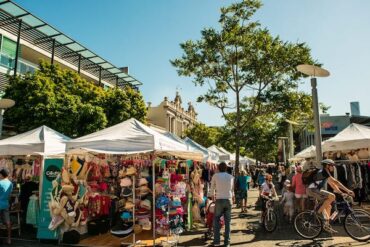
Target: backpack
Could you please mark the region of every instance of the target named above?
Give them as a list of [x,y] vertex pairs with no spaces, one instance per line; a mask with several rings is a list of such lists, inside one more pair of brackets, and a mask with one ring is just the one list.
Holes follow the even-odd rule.
[[302,173],[302,180],[303,184],[307,186],[314,182],[315,181],[314,178],[318,172],[320,170],[317,168],[312,168],[307,170]]

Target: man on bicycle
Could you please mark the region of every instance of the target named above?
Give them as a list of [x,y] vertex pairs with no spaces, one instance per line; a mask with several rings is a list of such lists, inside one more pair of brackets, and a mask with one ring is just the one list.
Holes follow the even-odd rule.
[[307,195],[316,199],[320,202],[323,201],[323,205],[319,208],[318,213],[322,215],[325,221],[323,229],[328,232],[335,233],[336,231],[331,227],[329,222],[331,214],[332,204],[336,198],[334,194],[324,189],[327,183],[332,188],[335,193],[343,195],[345,193],[353,197],[354,193],[347,188],[330,174],[334,172],[334,168],[335,162],[330,159],[326,159],[321,162],[323,168],[317,172],[313,177],[313,182],[308,186],[307,191]]
[[269,200],[270,196],[277,198],[277,194],[275,188],[275,187],[272,181],[272,175],[268,174],[265,177],[265,181],[261,186],[261,192],[260,197],[261,195],[261,202],[262,212],[260,222],[261,224],[263,221],[264,214],[266,210],[266,202]]

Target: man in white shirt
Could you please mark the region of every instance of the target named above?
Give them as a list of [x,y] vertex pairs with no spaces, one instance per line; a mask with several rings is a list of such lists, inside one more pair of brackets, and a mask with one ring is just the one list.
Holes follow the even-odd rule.
[[230,247],[230,231],[231,215],[232,203],[234,195],[234,177],[227,173],[227,166],[225,162],[221,162],[218,167],[219,172],[213,176],[211,181],[210,196],[215,198],[215,212],[213,222],[214,238],[213,242],[213,246],[220,246],[220,231],[221,229],[220,220],[223,215],[225,222],[225,233],[224,246]]

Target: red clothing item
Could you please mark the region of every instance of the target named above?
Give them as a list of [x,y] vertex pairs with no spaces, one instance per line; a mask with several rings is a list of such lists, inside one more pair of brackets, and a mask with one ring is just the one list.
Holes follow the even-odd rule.
[[306,194],[306,188],[304,184],[303,185],[302,177],[302,173],[297,173],[297,174],[293,176],[292,181],[292,185],[294,189],[295,187],[295,194],[304,195]]

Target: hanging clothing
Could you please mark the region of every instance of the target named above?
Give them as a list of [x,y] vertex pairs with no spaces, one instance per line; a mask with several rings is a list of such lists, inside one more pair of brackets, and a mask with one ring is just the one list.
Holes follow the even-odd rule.
[[34,225],[32,226],[37,227],[39,220],[39,207],[38,198],[36,195],[32,195],[29,199],[29,203],[28,205],[26,219],[26,223],[29,224]]

